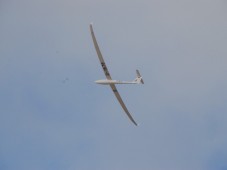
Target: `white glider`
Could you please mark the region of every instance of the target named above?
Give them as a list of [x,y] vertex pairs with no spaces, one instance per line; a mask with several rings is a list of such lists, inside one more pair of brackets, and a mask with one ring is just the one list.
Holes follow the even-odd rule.
[[144,84],[144,82],[141,75],[140,74],[138,70],[136,70],[137,76],[135,80],[131,81],[126,81],[112,80],[112,79],[106,65],[104,60],[103,58],[100,50],[96,39],[94,33],[93,29],[92,24],[90,24],[90,28],[91,34],[96,51],[102,67],[104,72],[107,79],[103,80],[99,80],[95,81],[95,83],[105,85],[110,85],[111,88],[119,102],[125,112],[131,121],[137,126],[137,124],[129,112],[124,103],[121,97],[116,88],[115,84]]

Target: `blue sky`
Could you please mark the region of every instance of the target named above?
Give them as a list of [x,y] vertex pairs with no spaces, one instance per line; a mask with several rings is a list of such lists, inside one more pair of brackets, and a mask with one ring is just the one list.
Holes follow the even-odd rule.
[[[101,0],[64,0],[41,0],[37,1],[21,0],[2,0],[0,4],[0,116],[0,170],[49,170],[53,169],[60,170],[87,170],[91,169],[100,170],[134,170],[138,169],[145,170],[182,170],[220,170],[227,169],[227,139],[226,135],[227,123],[227,50],[226,46],[227,42],[227,4],[225,0],[187,0],[183,1],[173,0],[158,1],[154,0],[129,1],[111,0],[107,1]],[[140,126],[136,127],[129,121],[111,91],[108,87],[94,84],[94,80],[105,78],[95,52],[89,30],[90,21],[94,23],[94,30],[107,65],[114,79],[130,80],[135,78],[135,70],[139,69],[144,78],[145,84],[140,86],[117,86],[126,105]]]

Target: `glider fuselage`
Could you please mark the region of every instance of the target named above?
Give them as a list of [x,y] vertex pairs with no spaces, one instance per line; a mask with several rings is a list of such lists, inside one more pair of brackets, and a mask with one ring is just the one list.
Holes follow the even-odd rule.
[[126,81],[112,80],[105,79],[103,80],[99,80],[95,81],[95,83],[103,85],[118,84],[138,84],[138,83],[134,81],[130,82],[131,81]]

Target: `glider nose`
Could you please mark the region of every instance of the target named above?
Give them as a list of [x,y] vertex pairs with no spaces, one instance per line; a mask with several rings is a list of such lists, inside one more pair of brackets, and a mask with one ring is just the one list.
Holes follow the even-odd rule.
[[95,83],[98,84],[103,84],[103,80],[96,80]]

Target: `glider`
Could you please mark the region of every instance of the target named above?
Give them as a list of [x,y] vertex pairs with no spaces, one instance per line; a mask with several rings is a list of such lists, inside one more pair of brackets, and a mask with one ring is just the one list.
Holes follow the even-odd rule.
[[106,77],[106,79],[104,80],[99,80],[95,81],[95,83],[105,85],[110,85],[111,88],[120,104],[127,115],[132,122],[137,126],[137,124],[129,112],[122,99],[115,85],[116,84],[144,84],[144,82],[141,75],[140,74],[138,70],[136,70],[136,72],[137,76],[135,80],[131,81],[126,81],[112,80],[112,79],[106,65],[104,60],[103,58],[100,50],[96,39],[95,36],[93,29],[92,24],[90,24],[90,29],[92,38],[94,45],[95,48],[99,59],[105,75]]

